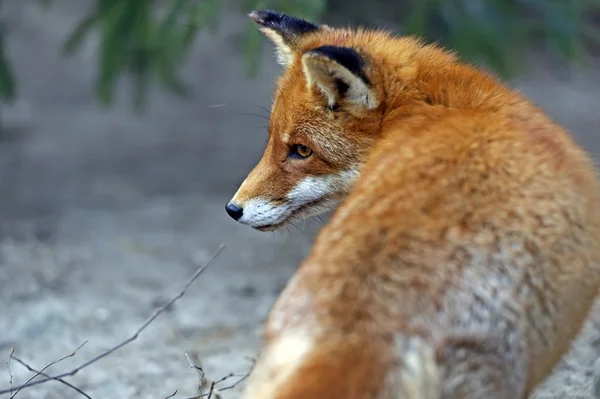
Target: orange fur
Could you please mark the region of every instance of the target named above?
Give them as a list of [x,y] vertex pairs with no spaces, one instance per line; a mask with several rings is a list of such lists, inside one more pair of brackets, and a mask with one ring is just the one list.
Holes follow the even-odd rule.
[[[274,306],[266,323],[265,343],[242,398],[247,399],[428,399],[449,398],[524,399],[548,376],[580,330],[596,296],[600,279],[600,187],[592,161],[564,130],[519,94],[443,49],[377,30],[321,28],[294,38],[276,93],[269,131],[270,137],[264,156],[234,198],[241,203],[252,197],[282,198],[308,176],[324,176],[354,167],[361,171],[351,185],[333,191],[341,203],[317,237],[313,248]],[[349,100],[340,97],[339,111],[327,109],[328,87],[321,92],[308,82],[307,72],[327,86],[327,73],[338,67],[324,58],[309,59],[302,55],[326,44],[356,49],[367,61],[363,67],[371,85],[356,84]],[[288,159],[289,146],[298,142],[315,150],[308,159]],[[303,70],[303,62],[315,62]]]

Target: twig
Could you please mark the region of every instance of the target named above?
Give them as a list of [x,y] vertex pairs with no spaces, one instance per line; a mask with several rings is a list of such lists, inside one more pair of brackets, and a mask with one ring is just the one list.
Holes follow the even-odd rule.
[[12,395],[12,391],[13,377],[10,366],[11,364],[11,359],[13,358],[14,352],[14,347],[11,347],[11,349],[9,353],[9,357],[6,363],[8,371],[9,377],[10,390],[10,394]]
[[231,373],[215,381],[215,385],[224,382],[231,378],[240,378],[228,386],[221,388],[219,388],[219,391],[221,391],[233,389],[238,385],[249,377],[249,372],[245,373]]
[[[18,387],[18,390],[47,382],[51,380],[56,380],[74,375],[85,368],[118,350],[135,340],[158,316],[170,307],[179,299],[183,296],[189,287],[198,277],[212,262],[223,249],[226,245],[222,244],[205,264],[199,267],[196,271],[188,280],[181,291],[170,301],[157,309],[153,313],[131,337],[111,348],[101,353],[95,357],[70,371],[40,380],[31,382],[32,378],[22,385]],[[0,390],[0,395],[5,394],[10,392],[10,390]],[[46,366],[43,370],[55,363],[53,362]],[[65,357],[71,357],[73,354]]]
[[211,399],[214,391],[215,386],[215,382],[214,381],[210,384],[210,388],[208,394],[206,395],[208,399]]
[[243,377],[247,375],[247,373],[231,373],[222,377],[217,380],[215,380],[215,384],[218,384],[223,382],[231,378],[238,377]]
[[594,362],[593,367],[593,390],[594,398],[600,398],[600,358],[599,358]]
[[[31,371],[48,378],[52,378],[47,374],[43,372],[37,370],[33,368],[19,358],[13,355],[12,358],[30,371]],[[57,381],[71,388],[79,393],[89,399],[93,399],[90,396],[80,389],[61,378],[58,378]]]
[[[246,373],[231,373],[216,380],[212,381],[205,377],[205,373],[202,367],[195,365],[191,360],[186,351],[185,356],[190,366],[198,371],[201,380],[199,388],[200,394],[196,396],[187,398],[185,399],[200,399],[204,398],[208,399],[212,399],[214,394],[214,399],[222,399],[220,394],[222,391],[234,389],[236,387],[242,382],[248,378],[254,366],[255,359],[251,358],[245,358],[253,363],[250,368]],[[220,389],[218,385],[233,377],[240,377],[235,382]],[[210,388],[208,392],[204,393],[206,387]]]
[[187,351],[186,350],[185,355],[185,356],[191,368],[193,368],[198,371],[199,377],[199,387],[202,388],[205,380],[205,373],[202,367],[195,365],[191,360],[189,356]]
[[[43,368],[39,371],[33,376],[24,384],[18,387],[15,393],[10,396],[10,399],[13,399],[18,393],[22,389],[30,384],[32,380],[39,376],[45,370],[51,366],[64,360],[71,357],[75,356],[78,350],[82,347],[88,342],[86,341],[85,341],[71,353],[70,354],[49,363]],[[53,379],[57,379],[60,377],[53,377],[55,378],[50,378]],[[46,380],[41,380],[44,381]]]
[[203,393],[207,385],[209,385],[209,380],[206,376],[204,371],[202,367],[195,364],[193,362],[190,358],[187,351],[186,350],[185,355],[185,356],[191,368],[195,369],[198,373],[199,379],[198,390],[201,394],[189,399],[199,399],[203,397],[202,393]]
[[225,381],[230,378],[237,377],[241,377],[233,383],[228,386],[219,389],[220,393],[222,391],[234,389],[236,387],[241,383],[247,379],[250,375],[255,365],[256,360],[252,358],[247,357],[246,360],[250,361],[252,364],[249,369],[246,373],[232,373],[216,381],[217,384]]
[[175,390],[172,394],[166,397],[165,399],[169,399],[175,396],[176,396],[176,395],[178,392],[178,390]]

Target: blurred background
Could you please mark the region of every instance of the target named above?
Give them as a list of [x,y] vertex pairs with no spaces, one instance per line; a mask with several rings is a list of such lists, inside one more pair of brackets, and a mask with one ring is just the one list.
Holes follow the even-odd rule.
[[[267,137],[266,127],[272,92],[279,69],[271,45],[248,20],[245,13],[256,8],[269,8],[332,25],[363,25],[419,35],[455,49],[461,57],[490,70],[529,97],[572,132],[578,141],[597,158],[600,154],[600,0],[376,0],[366,1],[334,0],[0,0],[0,358],[5,367],[12,346],[17,356],[37,368],[68,354],[87,340],[76,355],[45,370],[52,375],[71,369],[131,335],[157,307],[175,295],[200,263],[206,262],[222,242],[227,247],[170,311],[160,316],[136,341],[68,379],[93,398],[164,398],[178,390],[177,398],[195,395],[196,375],[183,355],[187,350],[214,377],[246,370],[259,345],[261,324],[274,300],[309,249],[320,222],[312,219],[280,233],[259,233],[233,222],[223,208],[262,153]],[[595,312],[580,340],[552,378],[538,391],[536,398],[586,398],[591,397],[591,365],[600,351],[600,341]],[[85,396],[54,381],[21,391],[20,398],[73,398]],[[13,361],[10,368],[0,368],[0,390],[22,383],[34,374]],[[237,398],[237,389],[226,392],[226,398]]]

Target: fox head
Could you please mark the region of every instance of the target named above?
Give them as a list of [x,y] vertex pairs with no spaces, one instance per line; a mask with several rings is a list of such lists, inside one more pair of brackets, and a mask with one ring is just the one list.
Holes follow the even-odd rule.
[[314,216],[334,209],[347,194],[359,174],[360,166],[379,132],[383,113],[383,89],[381,73],[368,55],[368,40],[364,43],[349,31],[316,24],[273,11],[253,11],[248,16],[259,25],[261,31],[275,44],[277,57],[284,70],[278,81],[271,110],[268,141],[261,159],[226,206],[227,213],[239,222],[261,231],[275,230],[297,219]]

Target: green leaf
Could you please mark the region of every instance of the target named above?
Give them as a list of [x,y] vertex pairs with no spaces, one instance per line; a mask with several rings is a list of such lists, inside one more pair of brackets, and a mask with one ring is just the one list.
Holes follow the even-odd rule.
[[3,57],[0,61],[0,95],[5,103],[11,103],[15,101],[16,95],[16,85],[13,71],[7,60]]
[[12,68],[6,56],[6,29],[3,23],[0,26],[0,97],[7,103],[12,103],[16,98],[16,84]]
[[72,33],[71,33],[63,46],[63,52],[68,55],[71,55],[80,48],[81,43],[87,35],[97,22],[99,17],[98,13],[94,12],[84,18],[76,27]]
[[176,24],[188,0],[175,0],[173,5],[166,15],[162,23],[158,26],[156,38],[157,42],[155,54],[158,72],[160,80],[166,85],[171,81],[174,73],[175,65],[179,60],[180,56],[180,48],[182,44],[178,35],[179,33],[176,28]]
[[100,70],[97,78],[96,87],[99,98],[102,104],[106,106],[110,105],[113,101],[115,88],[115,82],[119,72],[125,64],[126,58],[126,39],[128,36],[127,28],[133,18],[135,10],[131,5],[132,3],[116,0],[101,0],[102,18],[101,17],[102,29],[100,63]]
[[134,86],[134,108],[139,113],[145,108],[146,104],[149,86],[151,82],[152,76],[153,51],[157,46],[153,39],[157,36],[153,35],[152,16],[152,1],[139,1],[134,14],[135,18],[133,26],[132,38],[133,42],[130,49],[129,68],[133,76]]

